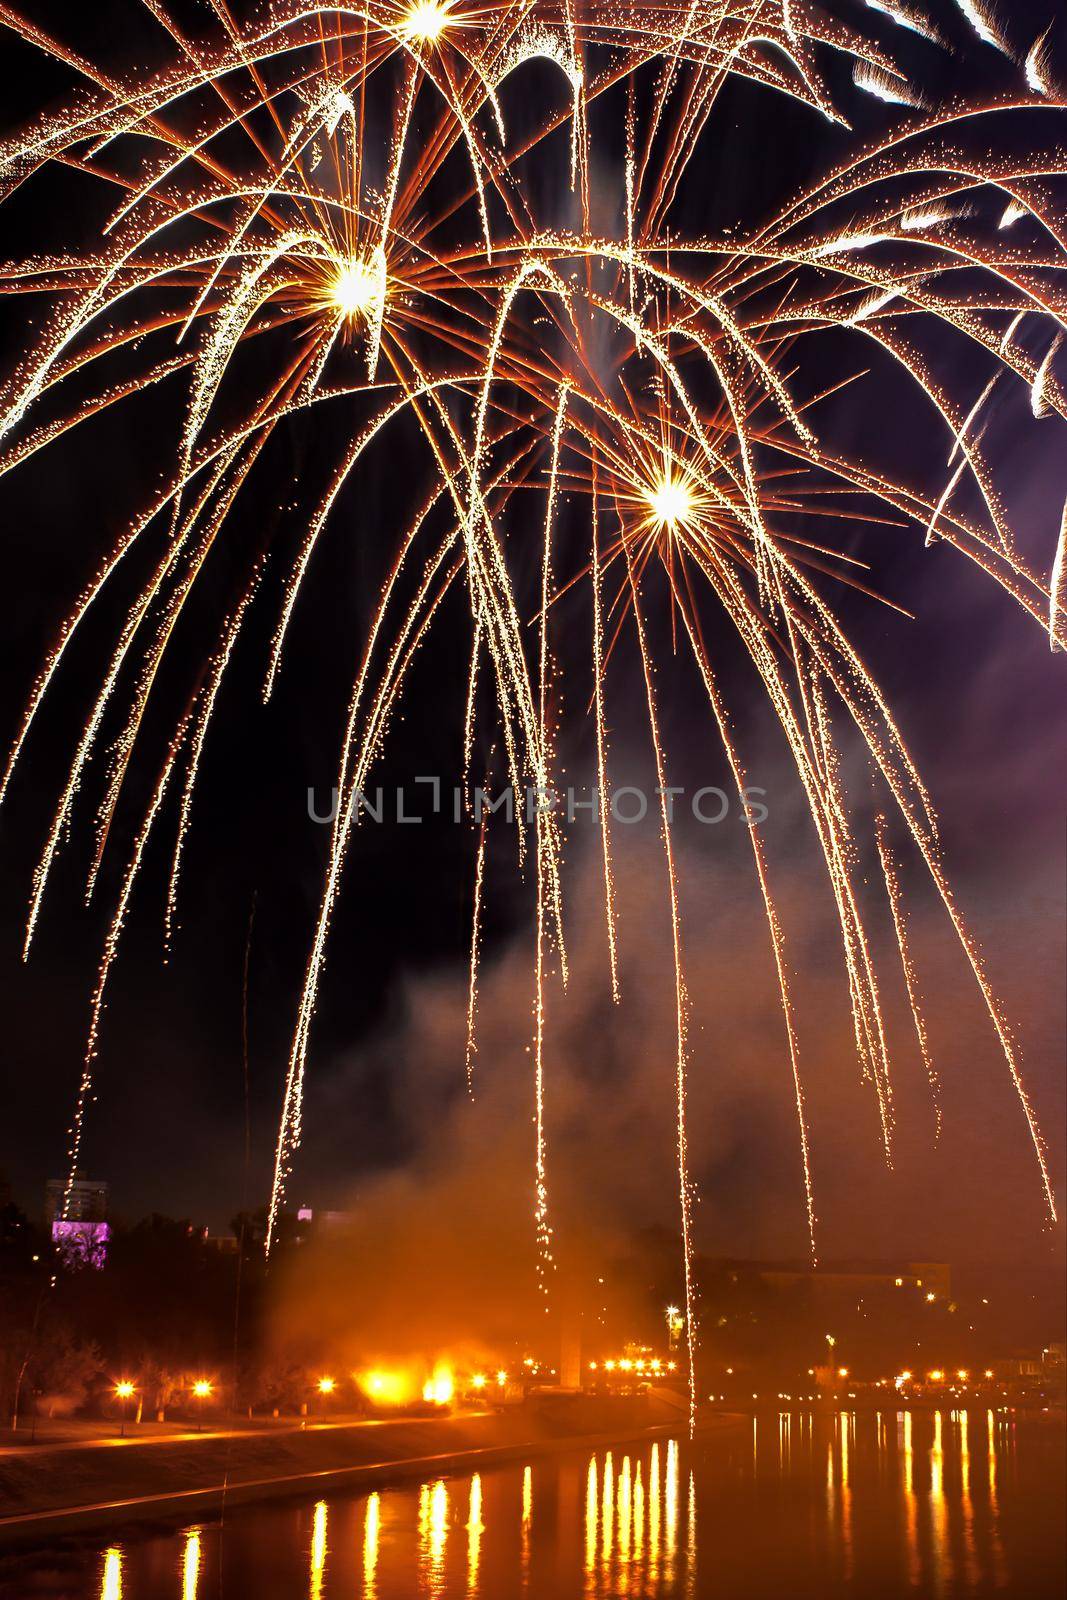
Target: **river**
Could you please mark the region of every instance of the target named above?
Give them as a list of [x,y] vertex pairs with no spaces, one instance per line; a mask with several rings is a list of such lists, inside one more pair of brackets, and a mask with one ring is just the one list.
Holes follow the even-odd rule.
[[1035,1600],[1064,1593],[1064,1458],[1062,1429],[1049,1419],[1022,1419],[1007,1411],[767,1413],[720,1423],[693,1443],[670,1439],[549,1458],[363,1493],[236,1508],[221,1522],[74,1543],[0,1559],[0,1593],[27,1600],[414,1600],[421,1596],[480,1600],[603,1600],[617,1596],[763,1599],[770,1596],[944,1597],[993,1593]]

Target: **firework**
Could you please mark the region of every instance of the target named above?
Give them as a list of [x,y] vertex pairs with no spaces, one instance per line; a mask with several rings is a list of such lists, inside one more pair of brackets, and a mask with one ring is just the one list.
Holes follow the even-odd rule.
[[[1067,252],[1048,181],[1065,170],[1055,149],[1000,137],[1010,117],[1060,112],[1043,37],[1025,53],[1016,88],[992,102],[933,109],[879,36],[910,33],[929,51],[943,48],[926,8],[857,0],[851,22],[834,22],[795,0],[623,1],[608,14],[579,0],[415,0],[327,6],[290,0],[246,19],[214,0],[215,39],[194,44],[159,0],[145,0],[173,54],[170,67],[118,81],[6,6],[0,20],[79,80],[68,108],[42,119],[0,151],[3,197],[56,165],[112,200],[93,247],[5,264],[0,290],[50,304],[0,399],[0,476],[150,388],[183,394],[170,474],[82,592],[35,684],[0,787],[1,799],[72,639],[143,550],[148,573],[122,616],[33,875],[26,952],[85,779],[104,766],[87,893],[93,893],[159,680],[202,579],[239,538],[249,485],[284,423],[311,414],[336,444],[330,484],[307,498],[295,547],[255,546],[198,672],[137,830],[101,961],[72,1135],[71,1171],[81,1148],[104,997],[144,848],[184,762],[167,905],[170,938],[201,756],[247,611],[266,594],[265,569],[284,572],[262,695],[275,692],[300,591],[344,490],[404,426],[423,448],[428,489],[410,514],[379,534],[389,559],[347,703],[329,855],[283,1087],[267,1248],[301,1134],[305,1068],[330,926],[362,800],[418,654],[448,595],[464,590],[472,628],[462,751],[468,780],[479,729],[514,788],[552,794],[558,729],[550,682],[570,661],[553,630],[559,596],[577,586],[588,593],[598,790],[606,795],[611,767],[605,687],[624,631],[638,651],[659,791],[670,791],[655,662],[660,617],[691,658],[742,799],[745,769],[704,619],[724,614],[759,679],[803,785],[838,922],[858,1059],[877,1101],[885,1156],[892,1160],[893,1086],[877,965],[865,920],[855,816],[841,775],[844,741],[857,736],[887,801],[876,840],[922,1061],[936,1088],[891,832],[912,843],[973,969],[1027,1120],[1049,1211],[1056,1214],[1043,1145],[1009,1029],[944,875],[935,811],[885,699],[828,598],[839,585],[876,595],[853,545],[870,524],[952,547],[982,569],[1065,648],[1064,520],[1047,579],[1017,547],[984,449],[997,399],[1013,385],[1028,391],[1035,425],[1067,413],[1057,373]],[[851,58],[854,86],[884,106],[887,130],[763,220],[700,235],[675,222],[685,178],[726,80],[740,77],[848,130],[822,68],[841,53]],[[547,803],[516,830],[536,884],[534,951],[534,1219],[543,1288],[553,1265],[546,1113],[549,968],[567,982],[561,826]],[[900,374],[945,440],[944,470],[910,480],[834,446],[831,401],[871,369]],[[690,1061],[684,939],[670,809],[660,816],[672,944],[676,1025],[673,1080],[691,1396],[695,1331],[686,1096]],[[762,840],[749,830],[780,991],[813,1253],[816,1219],[812,1152],[784,942]],[[549,65],[561,91],[533,133],[510,137],[505,85],[536,60]],[[483,815],[477,842],[466,1039],[467,1082],[473,1088],[487,834]],[[603,817],[601,861],[612,995],[621,993],[610,827]],[[622,147],[619,213],[608,220],[590,175]],[[1011,54],[985,5],[956,0],[977,39]],[[537,543],[539,592],[526,594],[510,554]],[[954,378],[962,351],[986,368],[973,393]],[[530,177],[556,173],[551,215],[541,215]]]

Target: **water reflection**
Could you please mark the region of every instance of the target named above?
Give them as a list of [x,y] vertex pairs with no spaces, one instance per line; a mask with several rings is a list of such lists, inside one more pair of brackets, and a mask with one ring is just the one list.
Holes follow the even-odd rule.
[[326,1501],[321,1501],[316,1504],[314,1511],[310,1555],[310,1600],[322,1600],[323,1590],[323,1582],[327,1553],[327,1522],[328,1510]]
[[[994,1588],[1035,1600],[1054,1593],[1063,1558],[1055,1543],[1062,1458],[1057,1431],[985,1411],[800,1414],[774,1410],[750,1418],[723,1418],[694,1444],[668,1438],[461,1476],[346,1498],[340,1495],[291,1514],[268,1506],[234,1510],[225,1521],[87,1552],[81,1581],[63,1589],[64,1600],[276,1600],[599,1600],[633,1595],[648,1600],[735,1600],[746,1595],[803,1592],[843,1599],[982,1595]],[[42,1587],[27,1581],[20,1596]]]
[[468,1524],[468,1590],[471,1595],[477,1595],[480,1559],[481,1541],[484,1525],[482,1521],[482,1488],[480,1474],[475,1474],[471,1479]]
[[118,1548],[112,1547],[105,1551],[100,1594],[102,1600],[122,1600],[122,1553]]
[[909,1410],[897,1416],[902,1438],[903,1460],[903,1485],[905,1505],[906,1533],[906,1553],[909,1584],[915,1587],[918,1583],[921,1569],[918,1539],[918,1508],[914,1478],[913,1417]]
[[523,1472],[521,1524],[521,1568],[523,1588],[527,1588],[529,1577],[533,1506],[532,1468],[526,1465]]
[[377,1590],[376,1578],[379,1553],[380,1529],[380,1497],[378,1493],[371,1493],[367,1500],[364,1518],[363,1553],[363,1600],[376,1600]]
[[196,1600],[201,1558],[201,1537],[199,1527],[186,1531],[182,1565],[182,1600]]

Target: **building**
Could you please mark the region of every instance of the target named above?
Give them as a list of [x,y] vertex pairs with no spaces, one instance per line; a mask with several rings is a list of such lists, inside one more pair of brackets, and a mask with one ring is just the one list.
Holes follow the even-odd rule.
[[951,1273],[949,1264],[942,1262],[896,1262],[848,1261],[814,1268],[788,1264],[735,1263],[736,1269],[777,1287],[791,1287],[802,1284],[807,1285],[816,1293],[829,1298],[860,1292],[870,1292],[892,1288],[920,1289],[928,1296],[948,1300],[951,1292]]
[[87,1178],[83,1172],[76,1171],[69,1187],[66,1179],[52,1179],[46,1185],[45,1212],[53,1243],[63,1266],[71,1270],[85,1267],[101,1270],[106,1263],[111,1228],[107,1220],[109,1187],[107,1183]]
[[53,1223],[58,1219],[74,1222],[104,1223],[107,1219],[109,1206],[109,1184],[88,1178],[78,1169],[70,1184],[69,1204],[64,1208],[68,1179],[52,1179],[46,1185],[45,1212],[46,1222]]
[[297,1210],[298,1237],[301,1241],[309,1235],[309,1228],[321,1233],[328,1232],[332,1233],[343,1232],[352,1226],[353,1214],[347,1211],[315,1209],[309,1206],[302,1206]]

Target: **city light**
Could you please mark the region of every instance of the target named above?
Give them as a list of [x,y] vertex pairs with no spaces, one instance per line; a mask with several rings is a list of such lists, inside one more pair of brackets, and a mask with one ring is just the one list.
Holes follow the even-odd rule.
[[956,1375],[958,1380],[965,1383],[969,1377],[969,1372],[965,1369],[958,1369]]
[[203,1379],[197,1379],[192,1386],[192,1392],[195,1398],[200,1399],[204,1399],[210,1396],[213,1391],[213,1385],[209,1380]]
[[471,1386],[476,1390],[481,1390],[485,1388],[487,1384],[487,1376],[481,1372],[473,1376],[471,1380]]
[[496,1374],[496,1381],[499,1386],[503,1387],[507,1382],[507,1372],[501,1368]]
[[929,1374],[929,1381],[935,1383],[939,1383],[944,1380],[945,1374],[943,1370],[939,1369],[934,1369]]
[[322,1395],[327,1396],[331,1394],[335,1391],[336,1385],[335,1381],[332,1377],[324,1376],[319,1379],[317,1384],[318,1392]]

